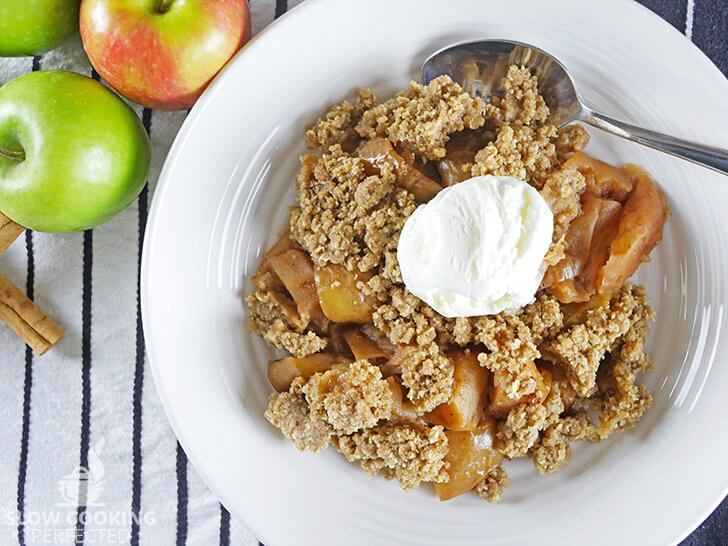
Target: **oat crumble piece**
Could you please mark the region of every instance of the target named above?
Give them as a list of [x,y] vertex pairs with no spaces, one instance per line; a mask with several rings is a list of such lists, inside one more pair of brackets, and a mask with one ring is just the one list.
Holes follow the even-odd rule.
[[499,464],[488,473],[483,481],[478,484],[474,490],[475,494],[491,503],[497,503],[501,501],[503,491],[509,484],[510,480],[505,469]]
[[447,76],[440,76],[425,86],[410,81],[408,90],[398,94],[384,103],[365,112],[356,128],[361,137],[372,138],[385,135],[393,144],[401,144],[428,159],[435,159],[444,157],[446,153],[445,145],[449,139],[449,135],[467,129],[478,129],[485,124],[486,105],[481,99],[472,97],[463,91],[461,87]]
[[523,125],[537,124],[546,122],[550,113],[548,108],[538,89],[538,80],[527,67],[512,65],[503,81],[504,95],[498,102],[505,122]]
[[581,195],[586,187],[586,181],[583,175],[574,169],[563,169],[552,174],[546,181],[541,191],[542,196],[550,207],[554,215],[554,227],[551,246],[544,260],[547,265],[554,265],[564,258],[564,249],[565,239],[572,221],[581,213]]
[[510,399],[517,400],[536,391],[537,383],[531,365],[535,359],[541,356],[533,340],[530,330],[522,320],[516,316],[502,313],[491,317],[478,317],[469,321],[469,331],[465,327],[466,321],[460,320],[458,324],[463,328],[456,332],[456,342],[462,345],[473,342],[485,345],[489,352],[478,354],[478,362],[492,372],[505,372],[509,378],[506,393]]
[[588,311],[586,321],[582,324],[577,324],[558,335],[555,340],[547,344],[548,351],[556,356],[562,364],[571,384],[579,396],[588,397],[595,393],[597,371],[603,358],[617,340],[626,334],[632,325],[636,321],[645,313],[652,313],[648,310],[647,297],[644,288],[628,284],[621,288],[607,305]]
[[551,171],[558,167],[559,162],[556,146],[558,131],[556,127],[548,122],[549,110],[539,92],[537,79],[524,67],[511,66],[503,81],[504,93],[502,98],[494,98],[493,102],[498,108],[497,122],[499,123],[495,139],[476,154],[474,164],[471,170],[472,176],[493,174],[518,177],[540,188]]
[[538,440],[540,432],[558,419],[564,408],[558,383],[554,383],[551,390],[542,403],[536,403],[529,401],[519,404],[509,413],[505,421],[498,424],[497,440],[496,447],[498,451],[508,458],[524,456]]
[[607,369],[606,385],[603,389],[602,397],[595,405],[599,412],[599,435],[602,439],[617,431],[632,429],[644,413],[652,405],[652,396],[646,387],[635,383],[638,374],[650,369],[651,361],[644,351],[644,343],[647,333],[647,322],[653,318],[653,311],[644,305],[638,312],[639,316],[625,336],[620,347],[614,353]]
[[297,177],[298,197],[298,206],[292,209],[290,224],[292,238],[303,246],[316,264],[330,263],[343,264],[350,270],[368,271],[378,266],[385,251],[395,248],[402,226],[416,206],[412,195],[395,187],[394,167],[382,166],[378,175],[366,175],[363,159],[346,155],[339,145],[334,145],[321,158],[311,155],[302,156],[302,165]]
[[318,120],[306,133],[306,141],[309,148],[318,148],[325,150],[336,144],[344,146],[358,138],[355,127],[364,112],[378,105],[377,97],[370,89],[362,88],[357,90],[356,97],[353,104],[347,100],[330,108],[324,116]]
[[413,346],[401,349],[396,360],[402,371],[401,377],[403,385],[409,389],[407,395],[417,412],[427,412],[432,410],[437,406],[450,400],[453,394],[454,366],[451,360],[444,355],[436,343],[423,347]]
[[252,329],[258,333],[269,346],[285,349],[298,358],[322,351],[328,345],[328,340],[311,331],[304,331],[308,320],[299,316],[294,303],[287,301],[286,297],[275,292],[258,290],[246,297],[246,303],[249,309],[250,316],[249,321]]
[[312,416],[301,389],[305,381],[301,378],[295,378],[288,392],[272,393],[269,398],[269,404],[264,416],[270,423],[281,430],[282,434],[293,442],[297,449],[302,451],[309,450],[313,452],[319,452],[328,447],[332,433],[331,427],[325,422]]
[[563,327],[564,319],[559,302],[551,295],[545,292],[541,292],[537,296],[536,300],[518,312],[518,316],[530,331],[533,343],[538,346],[547,339],[552,338],[561,331]]
[[579,412],[575,416],[562,418],[545,429],[531,451],[530,456],[535,467],[541,474],[546,475],[557,471],[564,467],[571,457],[572,452],[570,442],[584,440],[595,441],[599,439],[596,429],[589,420],[585,412]]
[[392,343],[396,345],[406,345],[414,343],[421,345],[427,345],[436,340],[444,344],[448,337],[447,319],[438,314],[424,302],[403,288],[392,287],[389,295],[391,299],[377,308],[373,315],[373,324],[387,335]]
[[562,158],[568,158],[576,152],[584,149],[590,140],[589,132],[580,124],[576,123],[565,127],[559,130],[556,146],[557,154]]
[[510,176],[522,179],[538,187],[543,185],[542,181],[557,164],[556,149],[554,142],[558,132],[552,124],[536,128],[528,126],[513,127],[509,125],[504,125],[499,129],[496,139],[476,154],[474,164],[471,170],[471,176],[493,175]]
[[312,416],[329,424],[337,434],[351,434],[360,430],[373,427],[380,421],[391,416],[393,399],[392,393],[379,368],[364,360],[352,362],[347,369],[337,369],[313,375],[302,388]]
[[364,470],[370,475],[382,474],[386,479],[398,479],[404,489],[416,488],[422,481],[440,483],[447,481],[448,477],[445,459],[448,449],[448,442],[442,426],[425,428],[403,423],[385,423],[374,428],[365,430],[348,436],[340,436],[334,439],[334,446],[351,462],[359,462]]

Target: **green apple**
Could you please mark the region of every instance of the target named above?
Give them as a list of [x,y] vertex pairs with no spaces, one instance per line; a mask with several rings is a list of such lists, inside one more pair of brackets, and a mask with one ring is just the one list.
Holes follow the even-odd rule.
[[134,111],[114,93],[89,77],[62,71],[41,71],[27,74],[0,87],[0,211],[20,225],[37,231],[54,232],[84,230],[103,223],[126,207],[140,192],[147,178],[150,159],[150,144],[147,134]]
[[35,55],[57,47],[72,35],[78,31],[79,25],[79,18],[80,0],[0,0],[0,57],[7,56]]

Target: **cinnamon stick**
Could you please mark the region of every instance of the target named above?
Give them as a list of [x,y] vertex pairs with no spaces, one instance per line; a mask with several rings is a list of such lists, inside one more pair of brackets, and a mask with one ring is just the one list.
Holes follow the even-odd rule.
[[15,240],[24,230],[25,228],[14,222],[0,212],[0,254],[2,254]]
[[64,333],[60,327],[42,311],[21,291],[6,278],[0,275],[0,318],[8,324],[11,328],[35,353],[42,355],[53,345],[63,337]]

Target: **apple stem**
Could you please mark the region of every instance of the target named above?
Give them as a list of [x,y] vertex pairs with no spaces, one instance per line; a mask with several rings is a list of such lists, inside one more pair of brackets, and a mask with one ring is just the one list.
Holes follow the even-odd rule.
[[21,151],[15,151],[7,150],[0,148],[0,155],[9,159],[14,160],[21,162],[25,159],[25,155],[24,151],[20,150]]
[[160,14],[166,13],[170,8],[172,3],[175,1],[173,0],[157,0],[156,3],[155,7],[155,11]]

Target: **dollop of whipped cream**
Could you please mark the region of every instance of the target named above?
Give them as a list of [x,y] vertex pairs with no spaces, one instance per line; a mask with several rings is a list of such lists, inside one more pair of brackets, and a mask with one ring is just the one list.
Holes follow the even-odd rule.
[[487,175],[475,177],[442,190],[429,202],[418,207],[405,223],[398,242],[397,257],[406,288],[445,317],[465,317],[486,315],[519,309],[533,301],[545,270],[543,261],[551,243],[553,230],[553,212],[537,190],[524,181],[512,177]]

